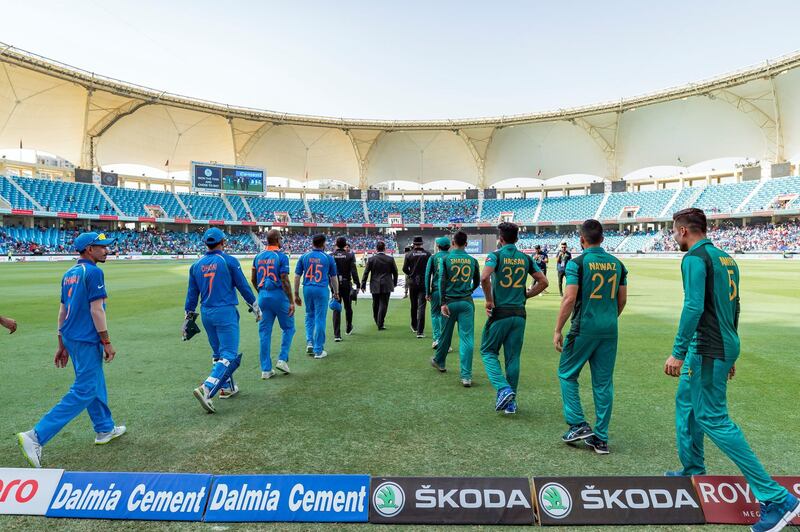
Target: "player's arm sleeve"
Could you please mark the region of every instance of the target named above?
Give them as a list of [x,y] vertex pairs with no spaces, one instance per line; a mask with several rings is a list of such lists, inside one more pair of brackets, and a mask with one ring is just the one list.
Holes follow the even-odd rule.
[[279,254],[280,258],[279,271],[278,270],[279,276],[284,275],[288,275],[290,271],[289,260],[288,256],[284,254]]
[[249,284],[247,282],[238,259],[231,256],[226,256],[226,261],[231,272],[235,286],[247,303],[251,305],[255,303],[256,299]]
[[472,291],[474,292],[480,285],[480,266],[478,261],[474,259],[473,264],[473,282]]
[[430,286],[431,280],[431,273],[432,268],[433,256],[430,256],[427,261],[425,270],[424,279],[423,295],[428,296],[432,291]]
[[98,268],[93,268],[87,272],[86,279],[85,279],[87,291],[87,296],[90,303],[96,300],[108,298],[106,292],[103,272]]
[[672,356],[680,360],[685,359],[691,339],[695,333],[704,308],[705,284],[707,273],[705,263],[701,258],[694,256],[686,256],[682,264],[682,269],[684,289],[684,303],[677,332],[674,343]]
[[297,262],[295,268],[295,275],[300,276],[304,275],[303,274],[304,267],[303,262],[303,257],[301,257]]
[[577,263],[573,261],[567,263],[565,270],[565,277],[567,285],[578,285],[580,281],[579,276],[579,269]]
[[196,282],[194,274],[194,264],[190,269],[188,286],[186,299],[185,304],[185,312],[194,312],[197,306],[199,295],[199,289]]
[[620,263],[621,269],[621,273],[619,285],[622,286],[626,286],[627,284],[627,280],[628,272],[624,265],[625,264]]
[[446,272],[449,271],[447,264],[448,259],[444,258],[440,258],[438,271],[440,272],[439,279],[439,287],[440,300],[442,304],[445,304],[446,298],[446,287],[447,277]]
[[355,286],[358,287],[359,285],[359,279],[357,269],[357,265],[354,253],[350,258],[351,264],[351,269],[350,267],[351,275],[352,279]]

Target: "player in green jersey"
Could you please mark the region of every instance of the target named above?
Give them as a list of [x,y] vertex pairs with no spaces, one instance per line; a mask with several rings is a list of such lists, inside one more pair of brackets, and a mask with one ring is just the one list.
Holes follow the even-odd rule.
[[430,307],[433,339],[432,348],[436,349],[441,335],[442,323],[443,319],[441,313],[441,302],[439,294],[440,277],[438,268],[439,264],[437,261],[449,254],[451,243],[449,238],[444,236],[436,239],[435,243],[439,251],[430,257],[426,266],[425,277],[426,300],[430,302]]
[[[618,318],[625,306],[627,297],[627,271],[621,261],[606,252],[601,246],[604,238],[602,225],[597,220],[588,219],[580,227],[580,242],[584,253],[566,264],[566,287],[555,327],[553,342],[556,350],[561,352],[558,374],[561,386],[564,416],[569,428],[561,440],[571,445],[582,440],[599,454],[608,454],[608,431],[613,401],[613,374],[617,350]],[[581,371],[588,361],[590,368],[596,418],[595,430],[586,422],[580,400],[578,379]],[[571,324],[566,343],[562,335],[562,328],[571,313]]]
[[445,372],[445,361],[451,344],[454,327],[458,324],[460,348],[460,379],[463,386],[468,387],[472,386],[472,366],[474,346],[474,305],[471,294],[480,285],[480,274],[478,261],[464,251],[468,240],[467,233],[458,230],[453,236],[453,248],[446,257],[441,257],[438,270],[440,274],[439,295],[441,302],[440,310],[444,321],[435,356],[431,360],[431,364],[441,372]]
[[684,304],[671,356],[666,361],[664,370],[667,375],[679,378],[676,400],[676,423],[678,454],[684,468],[680,471],[668,472],[668,476],[705,474],[703,439],[706,434],[740,469],[760,504],[760,521],[751,528],[757,532],[780,530],[800,513],[800,501],[770,477],[746,441],[741,429],[729,418],[726,401],[727,381],[735,375],[735,364],[740,352],[738,329],[740,307],[739,292],[739,269],[733,258],[713,245],[706,237],[707,221],[703,210],[691,208],[676,212],[673,216],[673,235],[681,250],[686,252],[681,263],[684,292]]
[[[485,303],[488,319],[483,330],[480,351],[489,380],[497,391],[495,410],[514,415],[517,410],[516,398],[520,369],[520,355],[523,343],[526,319],[525,303],[527,299],[535,296],[548,287],[548,280],[530,257],[516,248],[519,227],[511,222],[503,222],[498,227],[499,232],[498,239],[499,249],[488,254],[481,278],[481,283],[485,296]],[[505,376],[499,361],[499,352],[502,347],[505,359]],[[526,288],[526,280],[529,274],[535,282],[530,288]]]

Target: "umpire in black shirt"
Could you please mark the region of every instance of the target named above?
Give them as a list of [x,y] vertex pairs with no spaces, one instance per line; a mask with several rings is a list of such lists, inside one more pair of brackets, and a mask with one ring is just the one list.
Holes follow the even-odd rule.
[[[353,329],[352,322],[353,318],[352,301],[352,287],[359,288],[359,281],[355,256],[352,252],[345,250],[347,244],[345,236],[341,236],[336,239],[336,248],[331,254],[335,261],[337,269],[339,286],[339,292],[346,319],[346,334],[350,335]],[[332,319],[334,331],[334,341],[338,342],[342,341],[341,332],[341,311],[332,311]]]
[[410,299],[411,328],[416,334],[417,338],[424,338],[425,317],[426,305],[426,293],[424,285],[424,281],[426,266],[431,253],[423,248],[423,239],[420,235],[413,238],[413,247],[405,255],[402,270],[406,276],[406,282]]
[[376,243],[376,254],[369,258],[362,278],[361,287],[362,291],[366,290],[368,278],[373,304],[373,317],[379,330],[386,330],[384,323],[390,297],[398,282],[398,271],[394,258],[385,255],[385,244],[382,240]]

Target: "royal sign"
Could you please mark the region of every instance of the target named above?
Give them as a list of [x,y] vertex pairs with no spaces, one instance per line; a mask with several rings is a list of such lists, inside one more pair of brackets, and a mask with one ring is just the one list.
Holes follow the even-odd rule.
[[[757,522],[760,517],[759,502],[742,476],[694,476],[693,481],[707,522],[711,524],[726,524],[749,525]],[[800,497],[800,477],[773,477],[776,482],[785,487],[795,496]],[[792,521],[792,525],[800,525],[800,516]]]
[[66,472],[62,476],[46,515],[50,517],[187,521],[201,521],[211,485],[212,475],[203,474],[118,473],[92,472]]
[[0,514],[25,515],[45,515],[49,504],[64,471],[63,469],[0,468]]
[[530,485],[528,478],[455,478],[405,477],[375,478],[371,480],[369,522],[374,523],[440,524],[504,524],[513,525],[533,524],[533,509]]
[[368,496],[370,477],[366,475],[231,475],[227,476],[215,476],[205,516],[206,522],[254,522],[263,521],[296,522],[368,522]]
[[706,522],[690,478],[684,477],[535,477],[534,483],[539,520],[542,525],[563,525],[662,524],[700,524]]

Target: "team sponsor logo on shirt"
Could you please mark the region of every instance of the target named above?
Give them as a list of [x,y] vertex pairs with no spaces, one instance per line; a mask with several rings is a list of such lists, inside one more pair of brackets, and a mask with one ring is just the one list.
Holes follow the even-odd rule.
[[65,472],[53,497],[46,515],[52,517],[153,520],[200,521],[204,511],[212,477],[206,474],[113,473],[89,472]]
[[571,478],[549,477],[535,477],[534,482],[539,520],[542,525],[654,524],[696,524],[705,522],[691,479],[687,477],[577,477]]
[[533,517],[530,484],[527,478],[456,478],[394,477],[392,478],[372,478],[370,504],[370,523],[455,524],[533,524]]
[[0,468],[0,514],[31,515],[45,515],[52,497],[63,473],[63,469]]
[[[755,523],[760,518],[759,503],[745,479],[739,476],[694,476],[693,480],[707,522],[713,524],[730,524],[747,525]],[[772,477],[777,482],[789,490],[794,496],[800,497],[800,477]],[[800,525],[800,516],[791,521],[793,525]]]
[[369,475],[232,475],[215,477],[204,521],[213,522],[293,521],[304,522],[366,522],[368,515],[368,500]]

